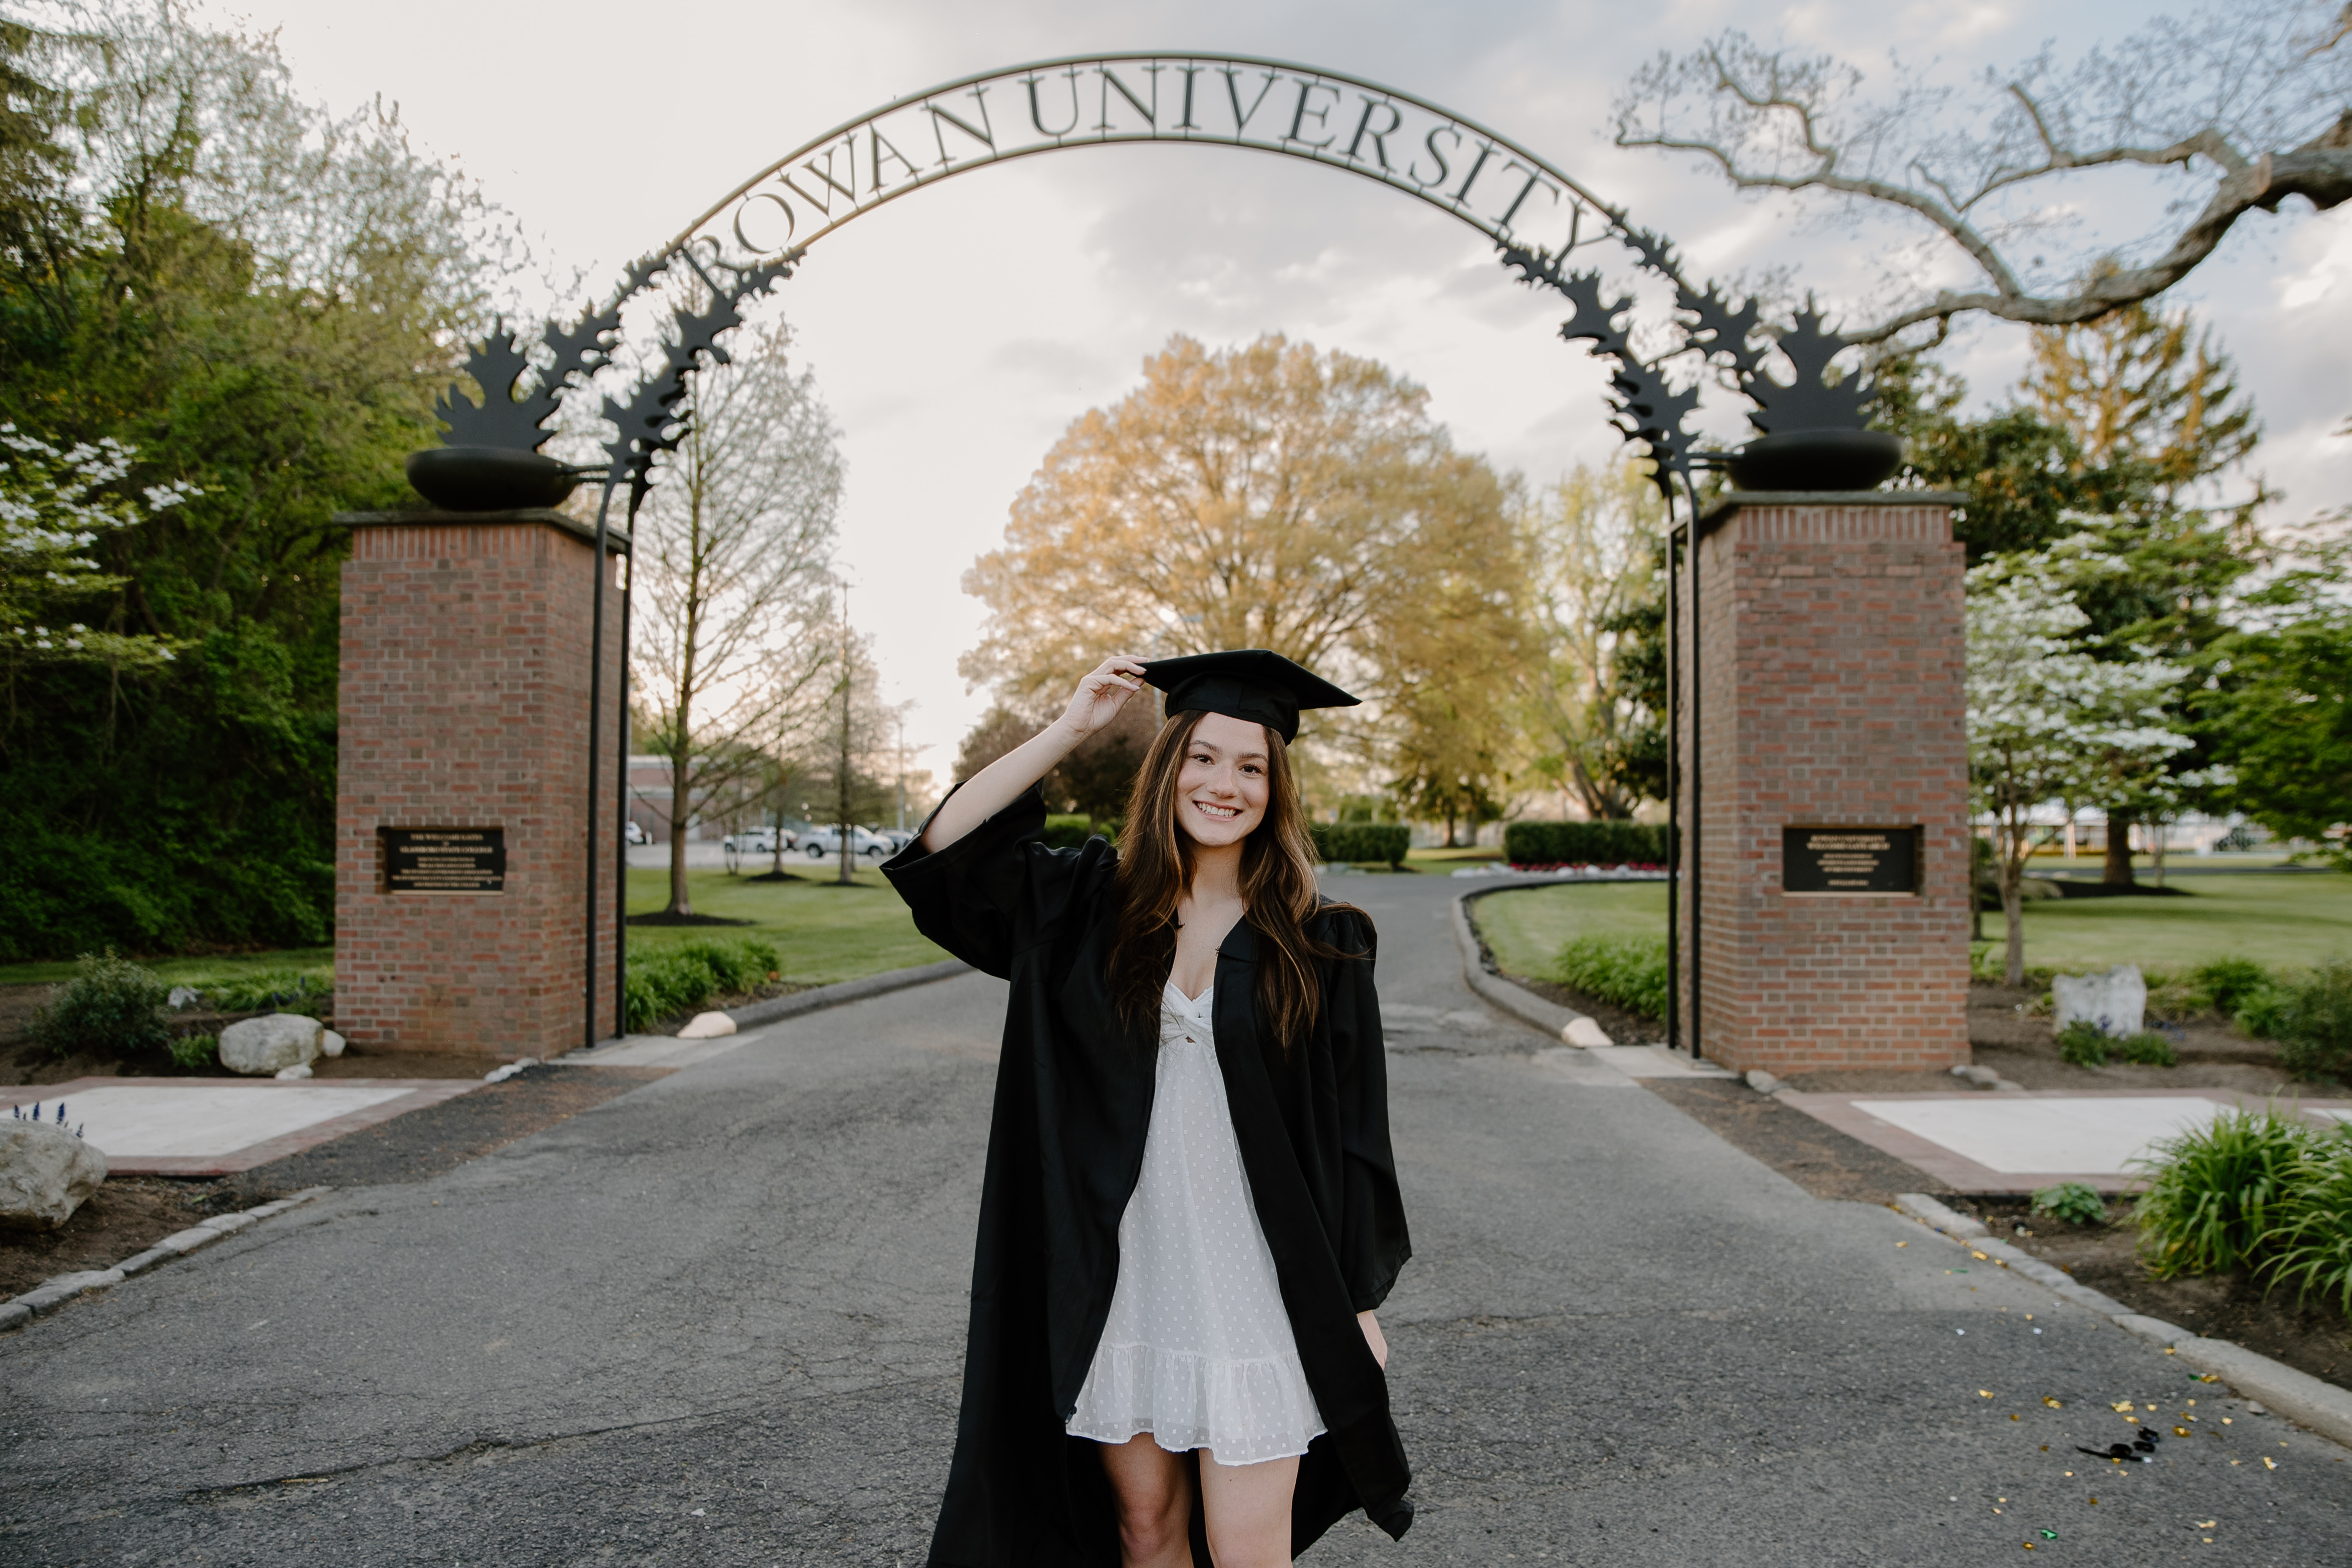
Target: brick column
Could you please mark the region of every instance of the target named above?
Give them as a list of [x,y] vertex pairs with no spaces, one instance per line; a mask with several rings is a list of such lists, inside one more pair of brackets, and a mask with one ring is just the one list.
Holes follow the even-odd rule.
[[[509,1058],[555,1056],[582,1043],[592,582],[604,591],[604,721],[599,752],[598,1035],[613,1033],[613,967],[619,658],[618,549],[592,578],[593,533],[558,511],[347,513],[354,545],[342,569],[336,895],[336,1018],[339,1030],[358,1045]],[[395,892],[387,886],[384,828],[500,829],[505,847],[503,890],[492,893]]]
[[[1696,581],[1698,726],[1695,746],[1685,710],[1685,778],[1681,819],[1696,826],[1697,899],[1684,900],[1685,942],[1694,902],[1700,916],[1702,1053],[1728,1068],[1790,1072],[1840,1067],[1940,1070],[1969,1059],[1966,1024],[1969,880],[1961,547],[1950,535],[1954,493],[1876,491],[1857,493],[1730,492],[1702,515],[1689,571]],[[1790,892],[1783,888],[1785,829],[1918,829],[1916,892]],[[1694,647],[1685,594],[1685,648]]]

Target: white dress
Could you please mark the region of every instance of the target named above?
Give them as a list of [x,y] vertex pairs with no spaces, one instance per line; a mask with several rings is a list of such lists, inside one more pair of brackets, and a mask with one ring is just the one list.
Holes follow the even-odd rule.
[[1116,1445],[1147,1431],[1164,1451],[1208,1448],[1221,1464],[1240,1465],[1302,1455],[1325,1427],[1306,1380],[1278,1287],[1275,1263],[1254,1207],[1214,1049],[1211,1020],[1214,989],[1187,999],[1171,981],[1163,994],[1155,1090],[1139,1179],[1119,1224],[1119,1268],[1107,1323],[1066,1429],[1072,1435]]

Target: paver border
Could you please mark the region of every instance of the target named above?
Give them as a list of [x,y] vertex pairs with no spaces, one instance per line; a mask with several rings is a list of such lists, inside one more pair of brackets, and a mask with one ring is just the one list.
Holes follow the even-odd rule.
[[[0,1088],[0,1109],[109,1088],[184,1088],[194,1082],[205,1087],[301,1093],[302,1086],[366,1089],[406,1088],[412,1092],[219,1155],[143,1158],[106,1156],[110,1175],[215,1176],[237,1173],[417,1110],[441,1103],[483,1086],[485,1079],[315,1079],[291,1083],[263,1078],[223,1079],[89,1077],[57,1084]],[[37,1089],[38,1094],[25,1094],[26,1088]]]
[[[2224,1089],[2124,1089],[2088,1090],[1971,1090],[1928,1092],[1823,1092],[1782,1089],[1772,1091],[1774,1098],[1855,1139],[1939,1179],[1958,1192],[2023,1195],[2061,1183],[2078,1182],[2107,1194],[2126,1193],[2144,1184],[2144,1178],[2108,1173],[2043,1172],[2022,1173],[1997,1171],[1855,1107],[1856,1100],[1994,1102],[2041,1100],[2124,1099],[2201,1099],[2237,1105],[2276,1103],[2280,1097]],[[2297,1109],[2309,1109],[2309,1102],[2294,1100]]]
[[2040,1285],[2060,1298],[2101,1315],[2117,1328],[2179,1359],[2200,1373],[2220,1379],[2240,1394],[2340,1445],[2352,1448],[2352,1393],[2228,1341],[2208,1339],[2172,1324],[2137,1312],[2114,1299],[2081,1284],[2053,1265],[1990,1237],[1982,1223],[1962,1215],[1924,1194],[1903,1194],[1889,1207],[1968,1251],[1974,1258],[1988,1261]]
[[49,1315],[68,1302],[142,1274],[159,1265],[187,1255],[332,1191],[321,1184],[244,1211],[216,1216],[163,1238],[145,1250],[106,1269],[77,1271],[50,1278],[34,1289],[0,1303],[0,1331],[15,1330],[39,1317]]

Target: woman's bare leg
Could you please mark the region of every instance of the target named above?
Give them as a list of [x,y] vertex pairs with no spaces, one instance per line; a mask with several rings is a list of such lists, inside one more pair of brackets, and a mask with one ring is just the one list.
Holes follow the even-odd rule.
[[1119,1445],[1098,1444],[1105,1469],[1117,1498],[1123,1568],[1193,1568],[1188,1535],[1192,1493],[1184,1459],[1160,1448],[1148,1432]]
[[1216,1462],[1211,1451],[1202,1450],[1200,1471],[1205,1523],[1212,1555],[1218,1568],[1289,1568],[1293,1496],[1299,1463],[1296,1457],[1231,1468]]

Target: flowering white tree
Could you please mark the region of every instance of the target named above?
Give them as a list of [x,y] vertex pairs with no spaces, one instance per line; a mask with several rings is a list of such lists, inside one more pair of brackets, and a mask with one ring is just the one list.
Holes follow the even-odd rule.
[[128,474],[136,452],[109,437],[65,450],[0,422],[0,660],[8,663],[110,663],[123,667],[162,663],[173,657],[168,639],[97,630],[79,621],[52,626],[80,602],[120,586],[122,579],[106,573],[86,553],[104,533],[129,528],[201,492],[187,483],[146,488],[143,503],[108,492]]
[[2120,782],[2154,777],[2167,758],[2192,744],[2189,738],[2165,726],[2164,698],[2187,677],[2186,668],[2152,658],[2105,659],[2080,634],[2090,619],[2041,555],[2016,554],[1990,557],[1969,573],[1966,613],[1968,723],[1972,785],[1979,809],[1994,816],[2000,889],[2006,926],[2005,978],[2010,984],[2023,984],[2021,875],[2031,847],[2030,812],[2053,798],[2115,791]]

